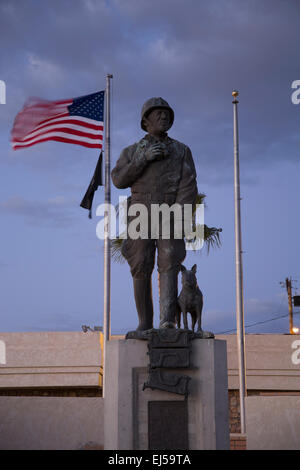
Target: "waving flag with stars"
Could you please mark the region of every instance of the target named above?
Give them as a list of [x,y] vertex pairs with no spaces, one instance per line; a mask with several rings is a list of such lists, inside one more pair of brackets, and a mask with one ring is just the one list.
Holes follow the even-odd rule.
[[95,93],[74,99],[55,101],[49,101],[36,98],[32,98],[27,102],[22,110],[16,116],[11,134],[11,139],[13,150],[29,147],[35,144],[51,140],[80,145],[91,148],[97,148],[102,149],[103,135],[104,91]]

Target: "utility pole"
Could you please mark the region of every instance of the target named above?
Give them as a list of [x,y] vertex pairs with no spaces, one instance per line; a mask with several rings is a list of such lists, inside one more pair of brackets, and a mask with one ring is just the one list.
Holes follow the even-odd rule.
[[293,312],[292,293],[292,279],[291,277],[285,279],[285,282],[280,282],[280,284],[281,286],[286,288],[288,297],[289,315],[289,332],[290,334],[294,334],[295,333],[293,325]]
[[288,296],[289,310],[289,330],[290,334],[292,334],[294,333],[293,328],[293,315],[292,296],[292,282],[291,277],[289,280],[287,277],[285,281]]

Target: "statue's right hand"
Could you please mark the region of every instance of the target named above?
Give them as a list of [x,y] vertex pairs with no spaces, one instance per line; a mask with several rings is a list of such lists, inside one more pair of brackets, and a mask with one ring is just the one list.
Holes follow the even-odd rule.
[[147,160],[147,161],[151,161],[155,160],[160,157],[164,154],[164,149],[163,145],[159,143],[155,143],[149,147],[148,148],[145,152],[145,156]]

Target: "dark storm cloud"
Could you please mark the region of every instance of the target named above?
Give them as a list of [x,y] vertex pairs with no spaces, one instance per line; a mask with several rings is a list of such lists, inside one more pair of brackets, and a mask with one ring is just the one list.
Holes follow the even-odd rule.
[[[1,36],[6,45],[2,57],[2,67],[9,91],[6,117],[0,116],[1,122],[6,118],[8,123],[29,95],[37,95],[47,98],[62,98],[76,96],[103,88],[106,73],[114,72],[113,161],[122,147],[140,138],[139,113],[143,101],[152,95],[163,95],[175,109],[176,122],[170,134],[190,145],[195,156],[196,163],[211,181],[228,181],[232,163],[232,115],[231,92],[234,87],[240,89],[240,129],[242,161],[248,170],[256,172],[261,166],[272,165],[281,160],[299,161],[298,128],[300,109],[290,102],[292,80],[299,79],[297,62],[298,50],[297,42],[300,8],[298,3],[278,0],[210,2],[160,0],[114,0],[110,2],[95,0],[72,0],[44,2],[2,0],[1,5]],[[254,179],[248,174],[249,182]]]

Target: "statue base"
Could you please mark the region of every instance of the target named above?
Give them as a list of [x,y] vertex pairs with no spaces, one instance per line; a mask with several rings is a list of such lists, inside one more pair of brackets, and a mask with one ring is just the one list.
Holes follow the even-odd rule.
[[107,343],[104,409],[104,448],[108,450],[206,450],[229,449],[228,392],[227,375],[226,341],[193,337],[191,342],[189,336],[194,333],[184,330],[169,329],[167,333],[154,329],[140,335],[149,336],[136,339],[112,340]]
[[174,328],[169,328],[155,329],[153,328],[148,330],[134,330],[127,333],[125,339],[130,339],[149,340],[153,334],[157,334],[161,336],[167,336],[171,338],[175,335],[175,337],[183,333],[188,333],[191,340],[196,338],[201,339],[205,339],[214,338],[214,333],[207,331],[202,331],[204,330],[194,332],[191,330],[180,329]]

